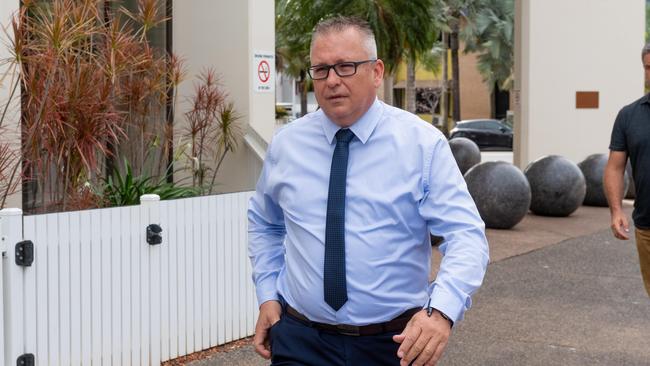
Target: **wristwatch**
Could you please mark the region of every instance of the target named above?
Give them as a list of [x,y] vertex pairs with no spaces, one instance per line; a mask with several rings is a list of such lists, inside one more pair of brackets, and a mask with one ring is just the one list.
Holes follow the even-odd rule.
[[450,323],[450,327],[453,327],[454,323],[451,319],[451,318],[441,311],[435,308],[430,306],[430,304],[429,304],[426,309],[427,309],[427,315],[430,317],[432,314],[434,310],[440,314],[442,318],[446,320]]

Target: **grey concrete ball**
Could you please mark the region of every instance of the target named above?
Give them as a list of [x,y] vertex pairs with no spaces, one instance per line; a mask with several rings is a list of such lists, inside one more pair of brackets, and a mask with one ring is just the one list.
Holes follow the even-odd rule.
[[[586,193],[583,205],[594,206],[607,207],[608,203],[605,195],[603,183],[604,172],[608,159],[608,154],[592,154],[578,164],[586,180]],[[627,173],[624,173],[624,194],[627,190],[629,182]]]
[[531,191],[531,204],[530,208],[533,213],[545,216],[568,216],[580,207],[584,200],[586,193],[586,183],[583,174],[576,164],[563,157],[555,155],[549,155],[536,160],[528,165],[524,173],[530,185]]
[[449,140],[449,143],[452,153],[462,174],[464,174],[473,166],[481,162],[481,154],[478,145],[470,139],[463,137],[457,137]]
[[531,203],[531,191],[528,181],[522,172],[512,164],[504,162],[483,162],[469,169],[464,176],[470,193],[476,204],[481,217],[488,228],[509,229],[513,227],[523,219],[527,213]]

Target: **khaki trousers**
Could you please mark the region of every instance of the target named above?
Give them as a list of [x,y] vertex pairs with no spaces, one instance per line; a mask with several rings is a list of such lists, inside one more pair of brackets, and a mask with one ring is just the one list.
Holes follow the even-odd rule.
[[638,229],[638,227],[635,231],[635,235],[639,258],[641,272],[644,282],[646,291],[650,297],[650,229]]

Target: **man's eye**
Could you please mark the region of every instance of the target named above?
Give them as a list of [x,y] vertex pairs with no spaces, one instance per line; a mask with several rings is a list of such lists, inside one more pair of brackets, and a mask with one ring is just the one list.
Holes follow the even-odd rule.
[[344,74],[348,73],[352,73],[354,70],[354,64],[350,63],[346,63],[344,64],[340,64],[337,66],[337,70],[341,73],[345,73]]
[[317,67],[313,69],[313,72],[316,74],[323,74],[327,73],[328,69],[328,67]]

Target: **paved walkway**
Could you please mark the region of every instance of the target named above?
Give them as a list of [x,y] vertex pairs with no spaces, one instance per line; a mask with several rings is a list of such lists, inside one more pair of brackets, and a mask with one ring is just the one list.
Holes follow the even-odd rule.
[[[638,259],[633,241],[623,242],[613,239],[609,231],[609,214],[606,208],[582,207],[569,218],[552,218],[529,215],[512,230],[488,230],[491,253],[491,263],[483,286],[474,297],[474,306],[454,330],[450,343],[439,365],[628,365],[650,365],[650,300],[645,293],[638,268]],[[236,365],[268,365],[267,361],[260,359],[249,346],[226,352],[219,353],[208,359],[192,362],[191,366]],[[433,268],[437,268],[439,258],[434,258]]]

